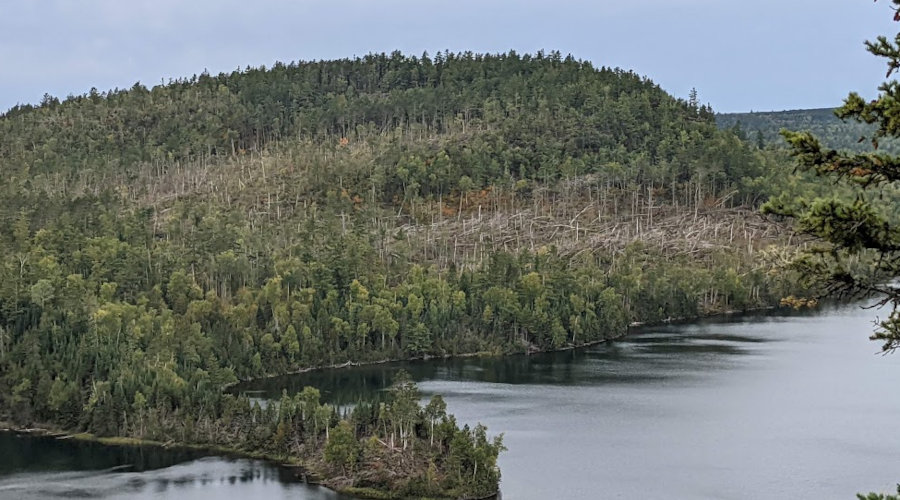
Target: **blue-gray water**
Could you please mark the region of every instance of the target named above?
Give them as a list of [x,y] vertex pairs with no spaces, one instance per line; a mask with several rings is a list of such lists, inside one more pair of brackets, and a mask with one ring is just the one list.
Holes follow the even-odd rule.
[[[484,422],[493,433],[504,432],[508,450],[500,459],[504,500],[626,498],[775,499],[786,498],[850,499],[863,490],[894,491],[900,478],[900,437],[895,429],[900,417],[900,355],[880,356],[879,345],[867,340],[876,313],[849,306],[806,315],[759,316],[650,328],[622,340],[576,351],[530,356],[403,363],[306,374],[263,381],[241,388],[262,396],[280,396],[282,389],[316,385],[331,402],[346,404],[378,394],[400,367],[411,373],[425,394],[440,393],[461,422]],[[328,492],[285,481],[276,468],[256,462],[206,458],[140,473],[93,471],[83,477],[67,471],[65,456],[50,471],[39,455],[12,472],[0,465],[0,499],[18,484],[113,485],[112,498],[331,498]]]
[[261,461],[210,456],[191,451],[168,450],[155,447],[104,446],[100,444],[0,432],[0,499],[20,500],[66,498],[110,499],[118,500],[197,499],[289,499],[334,500],[342,498],[329,490],[299,483],[292,471]]

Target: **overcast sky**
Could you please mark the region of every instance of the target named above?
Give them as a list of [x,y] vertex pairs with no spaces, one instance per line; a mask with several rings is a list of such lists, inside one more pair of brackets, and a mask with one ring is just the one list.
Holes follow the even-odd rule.
[[602,65],[630,69],[647,76],[678,97],[685,97],[696,86],[701,100],[720,112],[774,110],[836,106],[851,89],[872,97],[885,74],[885,64],[864,51],[863,41],[884,33],[893,37],[900,26],[892,22],[889,0],[715,0],[358,0],[330,1],[308,0],[17,0],[3,3],[0,27],[0,112],[18,103],[37,103],[45,92],[58,96],[86,93],[92,86],[101,90],[129,87],[137,81],[149,85],[206,71],[211,73],[301,59],[328,59],[396,50],[417,54],[442,50],[483,52],[557,50]]

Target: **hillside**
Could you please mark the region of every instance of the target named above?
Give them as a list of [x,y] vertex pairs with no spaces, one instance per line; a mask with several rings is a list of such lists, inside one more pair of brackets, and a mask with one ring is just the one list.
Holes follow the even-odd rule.
[[[849,120],[845,121],[834,116],[834,108],[822,108],[820,109],[794,110],[786,111],[716,114],[715,120],[720,128],[734,130],[748,140],[757,144],[761,139],[764,144],[787,148],[786,144],[778,132],[783,129],[794,131],[809,131],[819,138],[825,146],[836,149],[860,152],[873,151],[871,140],[875,127]],[[900,145],[896,141],[884,140],[879,142],[879,148],[892,153],[900,152]]]
[[710,111],[667,95],[655,83],[623,70],[604,68],[558,54],[511,54],[370,55],[360,59],[297,63],[217,75],[202,75],[156,87],[90,93],[61,101],[48,96],[39,107],[15,107],[0,118],[0,254],[0,412],[20,425],[43,421],[63,429],[224,447],[303,463],[321,473],[332,486],[471,497],[495,492],[499,475],[494,464],[503,444],[488,439],[483,428],[458,427],[437,403],[421,409],[402,380],[392,407],[358,406],[345,422],[310,391],[262,409],[221,390],[234,381],[341,363],[480,352],[497,354],[562,348],[619,336],[634,321],[657,321],[774,304],[794,286],[790,273],[772,272],[787,253],[776,248],[788,232],[755,214],[757,205],[778,191],[784,160],[716,127]]

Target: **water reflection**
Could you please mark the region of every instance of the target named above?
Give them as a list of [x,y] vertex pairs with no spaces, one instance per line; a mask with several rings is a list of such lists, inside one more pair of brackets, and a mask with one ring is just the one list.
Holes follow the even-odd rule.
[[345,498],[323,488],[313,487],[299,482],[294,471],[262,461],[234,458],[206,456],[196,451],[170,450],[153,447],[107,446],[94,443],[0,432],[0,452],[4,458],[0,463],[0,499],[16,499],[75,498],[140,500],[178,498],[196,499],[223,498],[296,498],[317,500]]
[[292,393],[307,385],[317,386],[329,402],[342,404],[380,397],[398,369],[409,370],[424,394],[441,393],[461,423],[484,422],[492,433],[503,432],[509,451],[500,457],[503,496],[509,499],[680,498],[737,499],[776,498],[852,498],[860,491],[895,489],[900,438],[883,430],[892,428],[900,411],[900,399],[893,397],[900,374],[900,356],[877,357],[878,345],[867,340],[876,312],[849,306],[811,312],[724,318],[698,322],[645,328],[623,339],[574,351],[500,358],[471,358],[390,364],[311,373],[247,384],[237,390],[255,390],[259,396],[279,398],[283,388]]
[[127,469],[133,472],[139,472],[167,467],[203,457],[208,455],[197,451],[184,449],[169,449],[162,453],[156,447],[124,446],[106,446],[99,443],[39,436],[29,436],[6,432],[0,432],[0,451],[4,451],[3,459],[0,463],[0,476],[22,471],[73,471],[120,470]]
[[719,318],[691,324],[689,331],[682,324],[640,329],[625,338],[580,349],[531,355],[515,355],[503,357],[475,357],[389,363],[332,370],[324,370],[248,382],[232,388],[236,392],[262,399],[278,399],[284,390],[293,395],[309,385],[318,388],[324,401],[340,406],[352,405],[360,401],[376,401],[384,397],[384,392],[400,369],[406,370],[418,382],[437,381],[469,381],[495,384],[534,385],[620,384],[651,383],[666,378],[689,378],[692,372],[731,366],[736,361],[730,358],[755,354],[758,344],[772,342],[772,338],[720,331],[722,327],[732,324],[787,321],[786,317],[766,314],[729,318]]
[[[621,340],[572,351],[500,358],[471,358],[388,364],[318,372],[261,381],[235,388],[261,398],[280,398],[283,389],[292,394],[308,384],[319,388],[327,401],[342,405],[382,397],[397,370],[409,370],[425,394],[441,393],[461,423],[485,422],[492,433],[503,432],[509,451],[500,457],[503,496],[507,499],[681,498],[740,499],[771,498],[852,498],[860,491],[895,489],[900,458],[900,438],[889,432],[900,413],[900,399],[891,396],[900,377],[900,355],[878,357],[878,345],[867,340],[876,312],[845,307],[785,316],[757,315],[647,328]],[[114,458],[93,449],[60,450],[40,444],[9,452],[0,433],[0,457],[25,456],[15,461],[0,460],[0,498],[51,498],[55,495],[138,499],[191,498],[338,498],[333,493],[297,484],[280,469],[259,462],[186,456],[165,458],[134,449]],[[135,469],[112,471],[111,466],[133,463]]]

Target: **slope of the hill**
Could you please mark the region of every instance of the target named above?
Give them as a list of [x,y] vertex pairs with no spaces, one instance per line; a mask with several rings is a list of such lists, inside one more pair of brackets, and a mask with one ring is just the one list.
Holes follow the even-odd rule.
[[0,121],[0,351],[0,412],[21,424],[45,422],[64,429],[220,446],[305,462],[335,486],[434,496],[482,496],[496,490],[501,442],[488,440],[483,428],[459,428],[438,402],[421,409],[408,384],[400,383],[393,403],[383,407],[359,405],[345,423],[310,390],[263,409],[221,391],[232,381],[339,363],[475,352],[517,352],[577,345],[619,335],[631,321],[654,321],[770,305],[787,292],[791,277],[771,270],[786,255],[771,248],[785,232],[751,212],[778,186],[780,159],[716,128],[711,111],[668,96],[655,84],[630,72],[603,68],[559,54],[442,54],[410,58],[397,53],[350,60],[298,63],[190,79],[148,89],[142,86],[13,108]]
[[[842,120],[836,117],[833,108],[812,109],[766,112],[716,114],[715,119],[720,128],[732,130],[746,139],[757,144],[770,145],[787,148],[786,143],[780,135],[782,129],[793,131],[810,131],[826,146],[834,149],[861,152],[873,151],[872,137],[875,130],[874,126],[850,120]],[[893,153],[900,152],[900,146],[896,141],[884,140],[878,143],[879,148]]]

